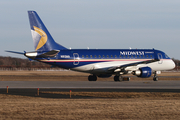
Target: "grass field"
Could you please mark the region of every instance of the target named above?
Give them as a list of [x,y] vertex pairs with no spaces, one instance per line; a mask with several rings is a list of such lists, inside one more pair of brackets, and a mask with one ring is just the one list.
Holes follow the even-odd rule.
[[[55,94],[59,96],[69,96],[69,92],[56,92],[40,91],[40,96],[32,95],[33,96],[0,93],[0,119],[4,120],[17,119],[27,119],[48,120],[52,119],[56,120],[59,119],[61,120],[68,119],[72,120],[81,119],[91,120],[98,119],[96,120],[123,119],[179,119],[180,117],[180,93],[155,93],[143,92],[139,93],[133,92],[72,92],[72,98],[63,97],[59,97],[55,98],[51,97]],[[32,71],[0,71],[0,79],[4,81],[53,81],[87,81],[88,74],[69,71]],[[180,73],[176,72],[168,72],[163,74],[159,77],[167,80],[172,79],[176,80],[180,80]],[[97,79],[100,80],[113,81],[113,77],[109,78],[103,79]],[[41,97],[41,93],[49,96],[47,98]],[[133,76],[131,80],[140,80]],[[151,80],[150,78],[145,80]],[[77,97],[74,96],[81,96]]]
[[23,96],[9,95],[0,94],[0,119],[8,120],[11,119],[29,119],[46,120],[55,119],[53,120],[61,119],[59,120],[70,119],[70,120],[77,119],[83,119],[87,120],[89,119],[94,120],[94,119],[98,120],[121,119],[143,119],[141,120],[148,119],[179,119],[180,115],[180,97],[169,98],[163,97],[152,97],[128,98],[104,98],[106,99],[101,98],[95,99],[97,98],[81,99],[54,99],[50,98],[32,97]]

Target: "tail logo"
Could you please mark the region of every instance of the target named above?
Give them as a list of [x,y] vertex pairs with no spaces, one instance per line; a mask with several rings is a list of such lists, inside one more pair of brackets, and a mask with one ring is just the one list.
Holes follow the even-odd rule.
[[39,28],[34,26],[33,26],[35,31],[41,36],[40,40],[36,48],[36,50],[40,49],[47,41],[47,36],[45,32]]

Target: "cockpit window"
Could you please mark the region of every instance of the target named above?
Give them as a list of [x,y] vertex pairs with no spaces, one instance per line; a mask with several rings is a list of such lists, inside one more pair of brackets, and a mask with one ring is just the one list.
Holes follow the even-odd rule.
[[167,54],[164,55],[166,56],[164,57],[169,58]]

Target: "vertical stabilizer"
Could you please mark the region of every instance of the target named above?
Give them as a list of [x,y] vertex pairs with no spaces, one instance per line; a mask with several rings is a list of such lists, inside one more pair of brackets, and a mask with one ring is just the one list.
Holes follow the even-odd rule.
[[63,46],[56,43],[52,37],[43,23],[38,15],[35,11],[28,11],[29,18],[31,30],[34,46],[36,51],[46,51],[55,50],[68,49],[64,47]]

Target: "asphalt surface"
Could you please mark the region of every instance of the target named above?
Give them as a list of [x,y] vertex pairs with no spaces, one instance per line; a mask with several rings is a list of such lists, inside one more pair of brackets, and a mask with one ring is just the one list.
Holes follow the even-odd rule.
[[[0,81],[0,94],[18,95],[22,96],[39,97],[47,98],[70,99],[70,95],[57,94],[53,94],[43,93],[46,92],[54,92],[52,91],[61,92],[70,92],[68,91],[77,92],[167,92],[180,93],[180,81],[166,81],[162,80],[164,81],[129,81],[117,82],[111,81],[113,82],[107,81],[109,82],[99,81],[94,82],[84,81],[34,81]],[[72,96],[72,98],[79,99],[83,98],[84,99],[88,98],[93,98],[95,97],[81,96],[74,95],[76,96]],[[38,96],[38,90],[40,94]],[[7,88],[8,85],[8,90]]]
[[180,92],[180,81],[172,81],[165,80],[161,81],[125,81],[121,82],[107,81],[97,81],[93,82],[85,81],[43,81],[0,81],[0,89],[6,89],[8,85],[9,90],[10,89],[38,89],[36,88],[43,89],[49,89],[61,91],[66,91],[72,89],[76,91],[95,91],[100,92],[98,91],[105,92],[114,91],[125,92],[123,91],[130,92],[164,92],[162,91],[171,92]]

